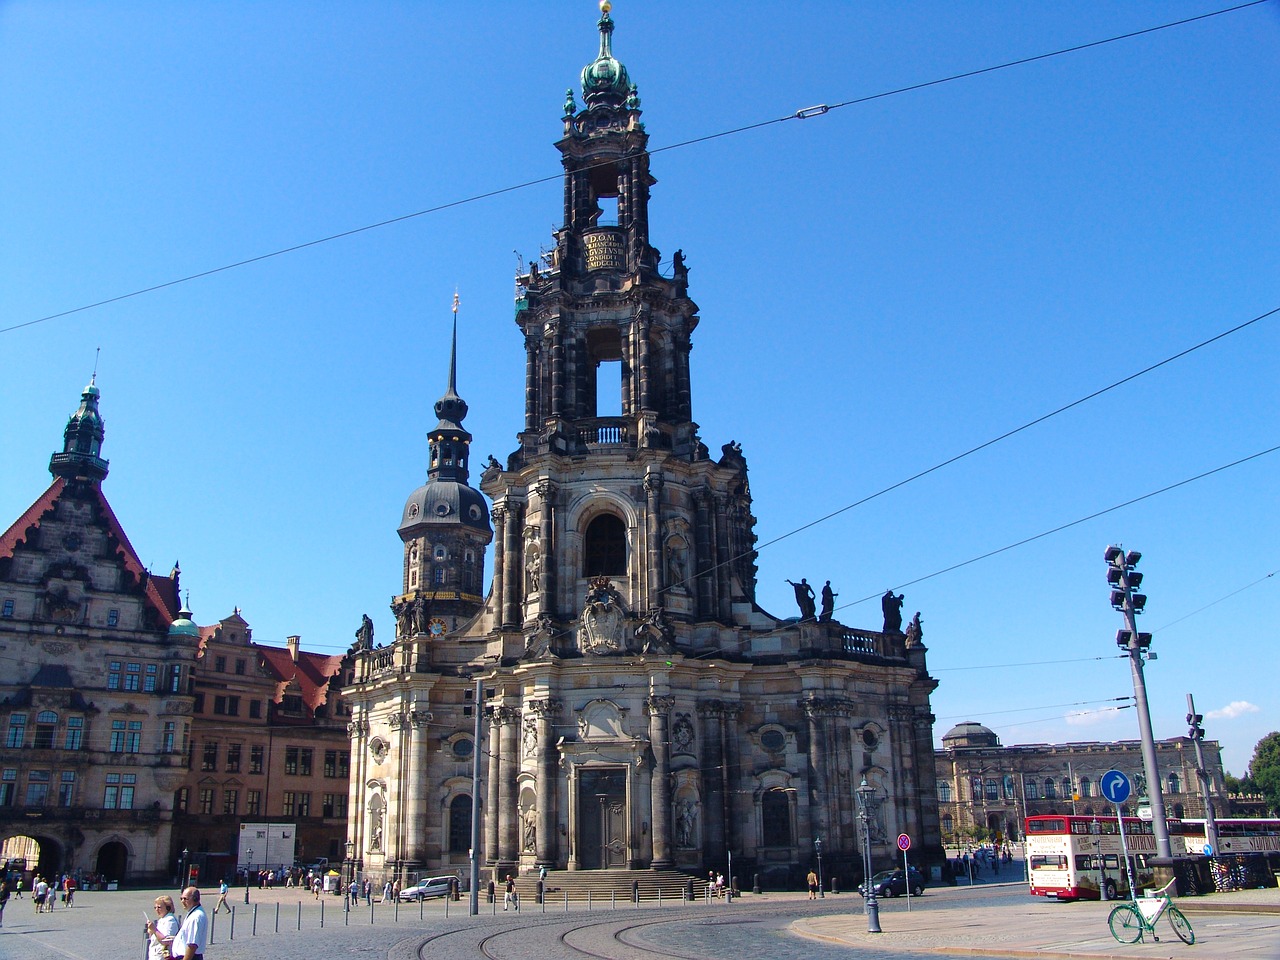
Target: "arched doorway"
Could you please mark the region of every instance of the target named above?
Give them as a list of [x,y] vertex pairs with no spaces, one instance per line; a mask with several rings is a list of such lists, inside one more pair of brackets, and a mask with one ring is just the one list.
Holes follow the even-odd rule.
[[65,867],[62,844],[48,836],[18,835],[6,839],[0,849],[0,859],[15,860],[25,863],[24,870],[29,874],[38,874],[47,877],[63,872]]
[[121,841],[111,841],[106,843],[99,849],[95,862],[95,872],[107,882],[113,881],[118,882],[126,879],[128,864],[128,850]]

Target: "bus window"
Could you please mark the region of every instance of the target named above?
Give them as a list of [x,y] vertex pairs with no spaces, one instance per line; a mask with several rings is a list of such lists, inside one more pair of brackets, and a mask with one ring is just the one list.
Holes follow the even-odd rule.
[[1098,864],[1094,861],[1098,859],[1091,855],[1085,854],[1080,854],[1076,856],[1076,869],[1081,871],[1098,869]]
[[1033,855],[1030,860],[1030,869],[1034,870],[1039,869],[1059,869],[1063,870],[1067,869],[1068,864],[1066,855]]
[[1064,819],[1052,818],[1054,819],[1034,820],[1028,820],[1026,825],[1029,833],[1064,833],[1066,830],[1066,823]]
[[1112,870],[1119,870],[1118,855],[1114,854],[1107,854],[1104,858],[1104,868]]

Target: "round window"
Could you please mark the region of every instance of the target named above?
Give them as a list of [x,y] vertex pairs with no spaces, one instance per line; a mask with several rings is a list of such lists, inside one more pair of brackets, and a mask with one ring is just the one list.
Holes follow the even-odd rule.
[[450,512],[450,508],[448,504],[444,502],[437,502],[434,507],[435,513],[439,516],[447,516]]
[[869,728],[865,728],[862,734],[862,738],[865,746],[869,748],[875,748],[878,744],[878,738],[873,730]]
[[410,519],[416,518],[419,513],[419,505],[416,503],[411,503],[408,508],[407,514]]
[[481,520],[483,513],[481,509],[478,505],[472,504],[469,510],[470,517],[474,520]]
[[765,749],[771,752],[780,752],[785,749],[786,740],[784,735],[780,730],[772,729],[764,732],[761,737],[761,742]]
[[473,742],[469,739],[462,738],[455,741],[452,745],[452,751],[455,756],[461,759],[469,758],[473,752]]

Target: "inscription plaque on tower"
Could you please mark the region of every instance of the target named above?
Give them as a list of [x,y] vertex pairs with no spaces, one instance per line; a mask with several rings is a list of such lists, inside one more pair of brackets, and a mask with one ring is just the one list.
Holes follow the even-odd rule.
[[625,253],[623,239],[620,232],[612,231],[602,231],[583,235],[583,240],[586,252],[586,266],[588,271],[607,269],[623,269],[625,265]]

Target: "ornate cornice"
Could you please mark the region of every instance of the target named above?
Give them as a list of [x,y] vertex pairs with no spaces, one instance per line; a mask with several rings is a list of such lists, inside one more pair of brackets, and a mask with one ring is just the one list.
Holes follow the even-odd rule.
[[808,697],[799,701],[799,705],[808,719],[836,716],[846,717],[855,715],[855,706],[853,702],[844,698],[832,698]]
[[546,698],[539,700],[529,700],[526,706],[526,711],[541,719],[553,719],[560,714],[563,704],[561,698]]

